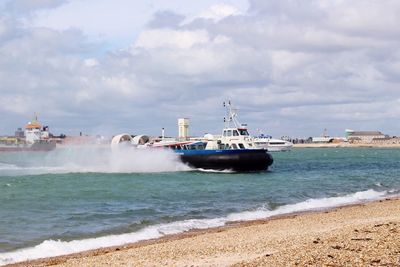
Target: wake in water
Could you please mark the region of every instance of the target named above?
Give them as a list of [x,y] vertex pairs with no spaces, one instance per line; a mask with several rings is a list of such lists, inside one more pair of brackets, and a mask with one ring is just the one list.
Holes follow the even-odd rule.
[[203,229],[222,226],[229,222],[242,221],[269,218],[269,217],[297,212],[326,209],[344,205],[360,203],[379,199],[388,196],[388,191],[377,192],[371,189],[343,196],[317,199],[310,199],[299,203],[286,205],[280,207],[274,210],[270,210],[264,207],[254,211],[249,211],[238,213],[230,214],[225,217],[210,219],[193,219],[149,226],[137,232],[117,235],[112,235],[81,240],[68,241],[54,240],[47,240],[34,247],[19,250],[12,252],[0,253],[0,265],[8,264],[33,259],[63,255],[104,247],[115,246],[164,236],[164,235],[180,233],[194,229]]
[[193,169],[193,170],[201,172],[210,173],[235,173],[235,171],[227,169],[228,170],[214,170],[210,169],[196,168],[198,169]]
[[0,162],[0,170],[12,170],[19,169],[19,167],[17,165],[13,164],[4,163]]
[[[155,150],[151,150],[124,148],[113,150],[108,148],[96,147],[72,147],[59,149],[48,153],[32,152],[26,152],[12,153],[8,155],[11,159],[5,158],[16,164],[4,163],[0,163],[1,175],[31,175],[53,173],[85,173],[89,172],[104,173],[132,173],[155,172],[166,172],[187,171],[192,169],[180,162],[177,155],[171,151],[161,149]],[[4,153],[1,157],[8,157]]]

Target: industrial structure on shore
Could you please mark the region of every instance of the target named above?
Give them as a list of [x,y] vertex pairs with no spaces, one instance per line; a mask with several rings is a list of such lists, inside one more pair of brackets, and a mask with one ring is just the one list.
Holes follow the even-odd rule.
[[327,134],[327,130],[325,128],[323,135],[319,137],[311,137],[300,143],[312,143],[316,144],[339,143],[345,143],[357,145],[400,145],[400,137],[392,136],[385,134],[380,131],[359,131],[348,129],[345,130],[345,137],[332,137]]
[[346,137],[349,143],[360,144],[372,144],[381,145],[400,144],[400,139],[399,137],[386,135],[379,131],[356,131],[347,129],[345,132],[346,132]]

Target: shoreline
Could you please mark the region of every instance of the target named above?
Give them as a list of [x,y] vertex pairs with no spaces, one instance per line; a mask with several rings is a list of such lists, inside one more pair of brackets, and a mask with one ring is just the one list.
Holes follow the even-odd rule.
[[[274,216],[268,218],[249,221],[232,222],[220,227],[189,231],[177,234],[169,235],[154,239],[145,240],[134,243],[92,250],[66,255],[26,261],[5,266],[75,266],[104,266],[108,265],[119,266],[133,264],[137,266],[160,265],[228,266],[238,264],[237,266],[253,266],[275,264],[281,266],[279,262],[286,265],[289,254],[284,252],[291,249],[302,252],[309,251],[307,255],[300,256],[295,260],[305,264],[302,260],[305,256],[310,264],[343,263],[337,261],[344,246],[341,236],[350,234],[358,235],[357,229],[361,227],[374,229],[376,225],[385,225],[394,231],[392,236],[400,233],[400,196],[391,198],[387,197],[383,199],[374,201],[347,205],[327,209],[298,212]],[[337,238],[340,245],[331,245],[325,249],[329,250],[327,258],[320,261],[312,257],[311,262],[309,256],[317,251],[317,255],[321,250],[316,251],[311,248],[326,242],[321,240]],[[379,253],[386,261],[374,258],[369,262],[377,261],[381,263],[386,262],[391,266],[395,266],[397,257],[400,261],[400,240],[398,240],[397,249],[391,259],[389,255]],[[349,241],[362,241],[370,247],[375,237],[355,237]],[[343,259],[357,265],[357,261],[353,261],[348,256]],[[338,238],[332,229],[337,230]],[[155,256],[151,251],[158,251]],[[367,229],[365,233],[373,232]],[[359,252],[360,248],[353,250]],[[349,252],[344,250],[344,255]],[[354,229],[347,231],[349,227]],[[160,257],[156,255],[165,255]]]
[[396,149],[400,149],[400,144],[369,144],[367,143],[363,144],[359,144],[339,143],[304,143],[302,144],[295,144],[294,143],[293,148],[381,148]]

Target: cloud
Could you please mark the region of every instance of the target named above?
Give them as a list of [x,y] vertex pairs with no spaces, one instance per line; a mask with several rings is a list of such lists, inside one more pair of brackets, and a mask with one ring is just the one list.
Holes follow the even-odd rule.
[[232,16],[236,16],[242,14],[239,10],[239,9],[234,6],[225,4],[217,4],[209,7],[209,8],[197,15],[186,19],[183,24],[187,24],[197,19],[202,19],[211,20],[215,22],[217,22],[225,18]]
[[64,4],[68,2],[68,0],[10,0],[6,1],[5,7],[8,12],[11,12],[17,14],[23,13],[22,14],[28,13],[39,10],[40,9],[44,9],[55,8]]
[[[224,114],[221,102],[230,98],[239,109],[239,118],[250,126],[251,130],[264,129],[274,135],[311,136],[320,134],[325,127],[333,135],[342,135],[345,128],[379,130],[397,135],[400,129],[394,121],[400,116],[398,84],[400,75],[400,55],[398,19],[400,4],[396,1],[377,2],[372,0],[354,1],[271,1],[251,0],[248,10],[238,10],[234,5],[215,3],[193,15],[159,9],[134,38],[129,46],[104,52],[104,43],[93,43],[82,30],[76,28],[61,30],[48,27],[26,26],[17,19],[3,16],[0,20],[0,52],[1,116],[20,120],[36,111],[43,114],[55,131],[72,132],[83,129],[95,133],[103,131],[128,131],[134,133],[158,134],[162,126],[171,134],[176,132],[176,118],[191,117],[191,133],[219,132]],[[40,7],[50,7],[44,1]]]
[[143,32],[138,38],[135,45],[138,48],[152,49],[164,47],[175,47],[179,49],[187,49],[192,47],[195,45],[200,45],[209,42],[209,37],[207,32],[203,30],[199,31],[180,31],[165,29],[158,29],[156,30],[148,30]]
[[151,28],[175,28],[179,26],[183,21],[185,18],[185,16],[177,14],[171,11],[165,10],[161,11],[159,11],[155,13],[152,19],[147,25]]

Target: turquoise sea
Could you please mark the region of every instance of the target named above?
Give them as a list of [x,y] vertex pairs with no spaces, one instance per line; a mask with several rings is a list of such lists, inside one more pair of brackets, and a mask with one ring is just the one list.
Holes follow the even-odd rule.
[[274,163],[268,171],[259,173],[210,172],[203,170],[194,170],[180,164],[173,153],[161,151],[113,151],[103,148],[63,148],[52,152],[0,153],[0,265],[23,260],[64,254],[158,237],[194,229],[221,226],[231,221],[250,220],[299,211],[328,208],[340,205],[369,201],[400,194],[400,150],[364,148],[294,149],[290,152],[273,153]]

